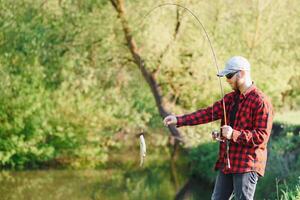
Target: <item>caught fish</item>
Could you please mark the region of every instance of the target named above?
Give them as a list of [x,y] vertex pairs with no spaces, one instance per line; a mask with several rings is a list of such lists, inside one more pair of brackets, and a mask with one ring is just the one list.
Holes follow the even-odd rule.
[[138,137],[140,137],[140,166],[143,166],[145,155],[146,157],[146,145],[145,140],[143,135],[142,134]]

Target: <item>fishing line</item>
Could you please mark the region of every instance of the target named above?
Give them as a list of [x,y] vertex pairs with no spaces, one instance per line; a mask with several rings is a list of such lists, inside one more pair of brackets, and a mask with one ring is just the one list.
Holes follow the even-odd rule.
[[[161,4],[153,8],[149,11],[142,17],[142,21],[141,24],[143,23],[144,19],[148,17],[152,12],[159,8],[169,6],[175,6],[179,7],[183,9],[189,13],[197,20],[198,24],[200,24],[201,27],[204,32],[209,44],[213,58],[215,66],[217,70],[217,73],[219,73],[219,68],[216,56],[216,54],[213,47],[209,36],[203,24],[197,16],[191,10],[186,7],[179,4],[173,3],[163,3],[165,4]],[[227,120],[225,106],[224,95],[224,91],[220,76],[219,78],[218,76],[221,95],[223,107],[224,123],[224,125],[227,125]],[[212,108],[212,120],[214,115]],[[142,64],[141,62],[140,64]]]
[[[219,75],[219,68],[216,56],[216,54],[213,47],[209,36],[203,24],[200,20],[196,15],[196,14],[186,7],[179,4],[173,3],[163,3],[165,4],[161,4],[153,8],[145,14],[142,18],[142,22],[143,22],[145,18],[149,16],[152,12],[159,8],[169,6],[174,6],[179,7],[183,9],[192,15],[200,25],[205,34],[206,37],[209,44],[212,55],[217,72]],[[220,76],[219,78],[218,76],[221,94],[223,110],[224,124],[225,125],[227,125],[226,109],[225,105],[224,96],[224,91]],[[226,140],[226,146],[227,156],[229,155],[229,142],[230,141]],[[211,117],[212,121],[214,117],[213,104],[212,106],[212,113]],[[230,166],[229,157],[227,157],[228,166],[230,169]],[[142,59],[140,59],[140,69],[142,64]],[[218,133],[215,131],[213,131],[213,133]]]

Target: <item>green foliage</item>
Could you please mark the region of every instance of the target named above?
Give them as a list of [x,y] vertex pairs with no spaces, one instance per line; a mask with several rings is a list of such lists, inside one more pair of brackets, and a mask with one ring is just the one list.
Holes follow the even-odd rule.
[[192,174],[194,174],[207,181],[211,182],[215,181],[216,173],[213,169],[215,163],[217,159],[218,149],[218,143],[213,143],[212,142],[208,143],[202,144],[195,148],[192,148],[189,153],[189,159],[191,163],[191,167]]
[[282,194],[280,198],[280,200],[296,200],[300,199],[300,186],[298,185],[293,189],[289,189],[291,188],[286,187],[286,189],[283,189],[281,190]]
[[59,21],[47,24],[44,20],[51,19],[51,16],[41,13],[36,6],[32,6],[25,2],[13,4],[7,2],[0,5],[4,8],[6,16],[1,18],[1,33],[2,37],[1,42],[0,54],[1,70],[1,80],[0,115],[2,123],[0,128],[1,146],[1,166],[18,167],[28,166],[29,167],[34,167],[38,164],[54,158],[61,151],[74,148],[78,142],[73,133],[72,129],[76,128],[76,124],[68,127],[69,131],[63,131],[66,122],[64,118],[58,119],[55,115],[54,108],[56,102],[51,101],[52,96],[51,92],[52,88],[57,88],[61,82],[61,75],[60,71],[62,66],[65,61],[60,55],[63,50],[61,46],[62,40],[60,36],[64,32]]
[[[243,55],[249,58],[252,65],[252,76],[256,84],[260,88],[271,97],[276,108],[288,107],[295,109],[299,108],[299,90],[297,82],[299,78],[299,45],[295,44],[300,41],[297,33],[299,18],[297,14],[300,8],[295,1],[258,1],[238,2],[234,4],[217,1],[201,1],[185,3],[180,2],[185,6],[194,11],[206,28],[216,52],[221,69],[226,60],[233,55]],[[137,37],[147,61],[150,70],[156,70],[158,63],[159,57],[168,43],[172,45],[163,58],[160,67],[159,80],[163,87],[164,96],[171,101],[175,98],[176,105],[191,110],[208,105],[213,101],[220,97],[218,82],[215,75],[216,71],[208,42],[201,27],[191,15],[181,9],[181,26],[176,40],[172,42],[176,21],[176,6],[167,6],[154,10],[147,18],[141,19],[142,13],[129,11],[133,8],[141,5],[132,3],[128,8],[129,18],[137,33]],[[155,7],[158,3],[154,2],[148,7]],[[142,20],[143,32],[139,31]],[[144,5],[142,11],[147,10]],[[284,30],[290,30],[289,34]]]
[[[269,154],[267,167],[266,172],[266,176],[260,179],[258,183],[256,196],[259,200],[261,198],[280,199],[298,199],[294,198],[297,194],[297,187],[295,186],[299,184],[299,172],[300,160],[298,156],[297,157],[300,146],[299,136],[289,132],[287,133],[281,134],[281,136],[275,138],[270,141],[269,148]],[[274,193],[275,190],[278,193]]]
[[[123,38],[120,32],[115,42],[114,32],[117,26],[113,23],[114,15],[110,17],[111,5],[100,1],[78,1],[76,5],[69,1],[64,1],[58,4],[40,1],[24,1],[13,3],[9,1],[1,1],[0,38],[1,94],[0,101],[0,116],[1,120],[0,133],[0,166],[18,168],[27,167],[31,168],[46,164],[55,163],[79,168],[84,167],[94,167],[107,161],[109,148],[122,144],[114,138],[115,134],[125,134],[138,132],[137,128],[155,127],[157,123],[162,124],[150,92],[139,74],[138,70],[132,70],[132,63],[125,63],[123,57],[118,57]],[[123,49],[124,56],[128,50]]]
[[[98,0],[35,1],[31,0],[14,1],[10,0],[0,0],[0,121],[0,166],[5,167],[33,167],[54,162],[75,167],[95,167],[108,161],[108,153],[111,147],[121,148],[127,135],[137,133],[141,127],[149,131],[156,130],[165,133],[151,91],[134,63],[126,46],[122,28],[110,1]],[[202,1],[180,2],[195,12],[206,28],[216,51],[220,66],[232,55],[239,54],[249,57],[253,67],[253,77],[259,87],[269,95],[277,109],[295,109],[299,108],[299,45],[299,22],[298,14],[300,8],[295,0],[286,2],[278,1],[274,3],[257,1],[232,4],[218,1]],[[158,69],[157,80],[162,89],[163,101],[169,111],[176,113],[186,113],[211,104],[220,97],[218,82],[215,76],[216,72],[209,47],[203,31],[188,12],[180,10],[181,26],[176,40],[172,42],[176,19],[176,6],[157,9],[141,22],[142,15],[161,2],[128,0],[126,4],[126,13],[140,51],[150,72]],[[181,129],[192,144],[196,136],[201,143],[209,140],[208,127],[204,128]],[[159,64],[159,57],[170,42],[170,47]]]
[[[95,96],[96,92],[88,92],[95,80],[89,80],[92,68],[86,63],[86,57],[80,58],[80,54],[85,54],[86,47],[73,49],[76,45],[85,44],[87,40],[79,34],[81,27],[75,26],[81,19],[80,13],[74,14],[69,7],[61,7],[59,14],[46,12],[39,4],[28,1],[8,2],[1,2],[1,12],[2,16],[0,22],[1,42],[0,51],[1,79],[0,116],[1,120],[0,135],[1,139],[0,150],[0,165],[7,167],[33,167],[54,160],[68,165],[70,159],[85,158],[85,162],[89,163],[86,157],[96,163],[106,161],[106,149],[99,149],[98,144],[91,144],[88,137],[92,134],[96,135],[99,126],[95,125],[101,115],[93,116],[100,106],[94,106],[99,100],[99,96]],[[95,135],[93,140],[100,141]],[[94,147],[89,150],[86,146]]]

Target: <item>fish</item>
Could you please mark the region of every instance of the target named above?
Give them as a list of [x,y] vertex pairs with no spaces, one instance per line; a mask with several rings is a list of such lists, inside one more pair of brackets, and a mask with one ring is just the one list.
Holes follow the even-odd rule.
[[143,135],[142,134],[139,136],[140,140],[140,167],[142,167],[144,163],[144,160],[146,156],[146,145],[145,140]]

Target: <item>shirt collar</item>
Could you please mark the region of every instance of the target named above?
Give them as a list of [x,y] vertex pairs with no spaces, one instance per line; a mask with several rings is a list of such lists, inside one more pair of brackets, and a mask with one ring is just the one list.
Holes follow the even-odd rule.
[[254,82],[252,82],[252,85],[242,94],[240,94],[244,97],[247,97],[250,93],[256,89],[256,85],[255,87]]
[[240,97],[245,98],[253,91],[256,89],[256,85],[255,87],[254,82],[252,82],[252,84],[242,95],[239,90],[236,90],[236,92]]

